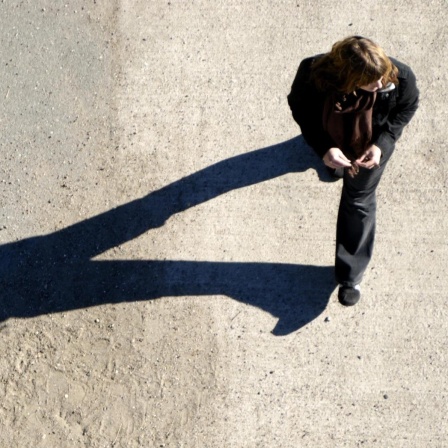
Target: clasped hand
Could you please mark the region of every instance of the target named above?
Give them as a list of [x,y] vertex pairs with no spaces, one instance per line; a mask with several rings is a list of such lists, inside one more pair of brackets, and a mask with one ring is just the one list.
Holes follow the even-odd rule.
[[373,144],[357,159],[352,162],[345,156],[341,149],[334,147],[329,149],[324,155],[323,160],[326,166],[335,169],[343,167],[344,168],[349,168],[348,172],[352,177],[359,172],[359,167],[367,169],[371,169],[379,167],[381,156],[381,149]]

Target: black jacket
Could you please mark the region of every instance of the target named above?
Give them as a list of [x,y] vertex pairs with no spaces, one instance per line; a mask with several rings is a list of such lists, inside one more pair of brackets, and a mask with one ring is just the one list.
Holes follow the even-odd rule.
[[[372,142],[382,150],[382,155],[388,158],[394,149],[395,143],[401,135],[404,127],[408,124],[418,107],[419,92],[416,83],[415,75],[409,67],[393,58],[390,58],[399,70],[398,79],[400,84],[390,91],[378,91],[373,110],[372,124],[373,130]],[[302,60],[287,99],[294,118],[299,125],[303,136],[307,142],[321,158],[332,147],[337,146],[323,129],[322,114],[326,94],[318,90],[310,79],[311,71],[311,65],[319,55]]]

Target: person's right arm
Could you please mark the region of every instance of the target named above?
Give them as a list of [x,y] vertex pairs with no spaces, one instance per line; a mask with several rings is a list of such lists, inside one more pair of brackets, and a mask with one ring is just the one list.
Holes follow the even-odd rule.
[[[316,88],[310,80],[311,68],[314,58],[307,58],[301,62],[288,97],[288,102],[292,112],[293,117],[300,127],[304,138],[307,142],[322,159],[331,148],[338,149],[332,140],[323,128],[323,120],[322,115],[323,111],[324,97]],[[345,164],[339,166],[348,166]]]

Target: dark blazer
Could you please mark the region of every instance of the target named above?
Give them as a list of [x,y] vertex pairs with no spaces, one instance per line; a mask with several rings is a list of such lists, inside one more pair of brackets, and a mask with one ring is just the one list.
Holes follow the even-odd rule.
[[[373,110],[372,124],[373,130],[372,143],[382,149],[382,156],[389,158],[395,146],[395,143],[401,135],[404,127],[408,124],[418,107],[419,95],[415,76],[409,67],[393,58],[390,58],[399,70],[398,78],[399,82],[395,89],[388,91],[384,89],[378,91]],[[323,128],[322,115],[326,93],[319,91],[310,79],[312,62],[321,55],[317,55],[303,60],[300,65],[288,96],[288,102],[292,112],[294,120],[299,124],[302,134],[306,141],[317,153],[322,158],[331,147],[337,146]]]

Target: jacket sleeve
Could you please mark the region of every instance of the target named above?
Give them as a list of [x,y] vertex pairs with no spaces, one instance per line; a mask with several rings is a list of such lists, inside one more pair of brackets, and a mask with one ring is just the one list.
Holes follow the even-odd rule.
[[292,85],[291,91],[288,97],[288,102],[294,119],[300,127],[304,138],[319,156],[323,157],[328,150],[335,145],[332,140],[323,128],[322,117],[324,101],[323,95],[319,92],[310,80],[311,69],[311,65],[315,58],[307,58],[301,62]]
[[400,64],[399,69],[400,70],[399,79],[397,102],[388,115],[386,123],[383,125],[380,133],[374,144],[381,149],[384,156],[389,156],[393,150],[396,142],[402,134],[404,128],[410,121],[414,115],[418,107],[419,101],[419,92],[416,83],[416,79],[414,74],[411,69],[403,64]]

